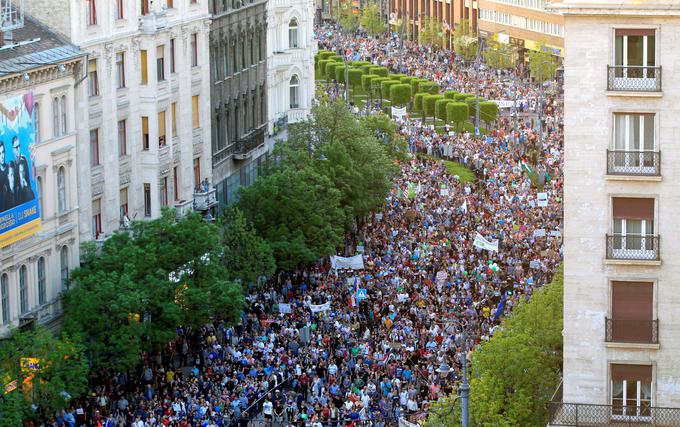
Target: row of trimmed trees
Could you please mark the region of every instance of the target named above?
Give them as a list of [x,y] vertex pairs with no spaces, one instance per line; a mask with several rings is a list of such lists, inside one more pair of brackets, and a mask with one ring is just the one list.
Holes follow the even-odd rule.
[[[343,57],[328,51],[320,51],[315,58],[315,63],[319,75],[329,81],[334,81],[340,84],[348,84],[352,92],[352,102],[359,87],[370,99],[388,99],[393,106],[409,106],[411,111],[420,114],[425,120],[429,117],[456,125],[458,129],[468,119],[475,116],[477,112],[477,99],[474,94],[447,91],[441,95],[441,87],[435,82],[413,76],[401,74],[391,74],[386,67],[378,66],[366,61],[350,61],[345,63]],[[479,115],[481,120],[487,123],[495,121],[498,116],[498,107],[496,103],[479,97]]]

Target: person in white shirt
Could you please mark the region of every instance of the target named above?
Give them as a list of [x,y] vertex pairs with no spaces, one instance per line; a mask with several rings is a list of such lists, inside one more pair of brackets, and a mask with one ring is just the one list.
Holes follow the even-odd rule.
[[273,404],[269,399],[269,397],[267,397],[264,402],[263,405],[263,411],[265,419],[267,425],[270,425],[272,421],[273,417]]

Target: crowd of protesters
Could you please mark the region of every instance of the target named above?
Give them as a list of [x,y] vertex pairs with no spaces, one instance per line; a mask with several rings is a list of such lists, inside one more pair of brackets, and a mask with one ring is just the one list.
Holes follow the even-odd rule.
[[[382,210],[373,215],[361,234],[356,253],[362,255],[364,270],[335,270],[326,262],[299,272],[281,273],[262,290],[251,294],[239,325],[228,327],[216,321],[199,329],[178,329],[177,338],[160,353],[146,355],[143,369],[136,374],[112,373],[93,392],[56,419],[54,425],[149,426],[396,426],[398,418],[416,419],[423,416],[430,402],[457,389],[465,354],[478,349],[481,343],[490,339],[505,314],[550,279],[561,259],[562,146],[559,96],[546,95],[544,115],[548,119],[542,139],[533,119],[516,114],[501,117],[493,131],[483,137],[437,128],[409,118],[399,121],[399,129],[413,155],[406,161]],[[373,39],[344,34],[331,26],[316,30],[321,48],[349,50],[353,56],[439,82],[443,89],[471,91],[476,85],[473,66],[460,63],[450,51],[430,49],[406,42],[403,47],[393,38]],[[505,83],[493,69],[481,72],[481,93],[489,99],[526,99],[523,109],[532,110],[531,99],[539,89],[519,72]],[[448,172],[442,159],[455,160],[476,171],[477,181],[466,182]],[[472,243],[478,234],[498,246],[498,250],[481,249]],[[437,370],[444,361],[454,370],[444,379]],[[531,149],[540,153],[530,159]]]

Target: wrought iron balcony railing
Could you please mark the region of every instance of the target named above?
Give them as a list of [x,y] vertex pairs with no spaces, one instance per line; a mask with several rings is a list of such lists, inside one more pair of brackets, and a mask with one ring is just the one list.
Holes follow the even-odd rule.
[[629,320],[605,318],[605,342],[622,343],[659,344],[658,325],[658,320]]
[[633,425],[643,426],[650,425],[657,427],[680,427],[680,408],[661,408],[648,406],[641,403],[641,406],[603,405],[581,404],[554,402],[549,403],[549,426],[571,426],[596,427],[600,426],[615,427],[627,427]]
[[643,176],[660,176],[660,152],[648,151],[635,151],[613,150],[607,150],[607,175],[614,175]]
[[660,237],[655,235],[649,235],[629,234],[625,235],[617,234],[606,236],[606,255],[607,259],[620,260],[642,260],[657,261],[660,259],[659,242]]
[[240,160],[248,158],[254,150],[263,145],[265,141],[264,137],[266,124],[264,124],[252,131],[236,142],[234,149],[234,158]]
[[612,91],[649,92],[660,92],[662,89],[662,79],[661,66],[611,66],[607,65],[608,75],[607,90]]

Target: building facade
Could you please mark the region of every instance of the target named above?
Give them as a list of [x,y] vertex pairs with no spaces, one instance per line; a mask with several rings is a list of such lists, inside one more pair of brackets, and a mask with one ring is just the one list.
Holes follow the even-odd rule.
[[241,186],[249,186],[257,177],[267,151],[265,141],[267,126],[267,33],[267,0],[235,0],[231,1],[211,0],[212,24],[210,30],[210,78],[211,102],[209,106],[212,119],[212,172],[220,206],[233,203]]
[[477,0],[389,0],[390,21],[392,31],[403,33],[405,37],[417,40],[420,28],[423,24],[423,18],[429,17],[441,22],[445,33],[444,38],[449,41],[450,46],[453,31],[462,20],[468,20],[474,33],[478,30],[479,9]]
[[315,6],[312,0],[269,0],[267,4],[267,44],[268,134],[272,137],[268,139],[273,143],[287,123],[295,123],[307,117],[311,109],[315,86],[314,75],[314,58],[317,48],[313,35]]
[[208,42],[209,21],[208,0],[32,0],[26,3],[27,11],[58,31],[88,53],[87,76],[81,88],[77,126],[78,137],[79,207],[81,241],[102,240],[129,221],[156,218],[164,206],[176,207],[180,212],[190,209],[208,210],[214,202],[214,191],[204,182],[211,179],[210,74]]
[[680,267],[675,246],[680,234],[673,220],[679,209],[676,175],[680,152],[674,149],[680,130],[677,114],[680,89],[675,83],[680,71],[677,67],[677,41],[680,37],[680,4],[659,0],[640,1],[630,0],[565,0],[554,7],[565,16],[565,49],[564,80],[565,130],[564,340],[563,387],[551,409],[551,425],[608,425],[612,422],[680,426],[680,318],[677,310],[679,299],[676,283]]
[[[4,32],[0,54],[0,179],[0,337],[12,326],[24,326],[36,321],[50,327],[61,314],[60,293],[68,284],[69,271],[79,263],[79,228],[77,124],[79,119],[76,110],[78,87],[83,84],[85,56],[80,50],[27,15],[18,28]],[[29,224],[19,226],[34,208],[36,217],[30,231],[26,228]]]

